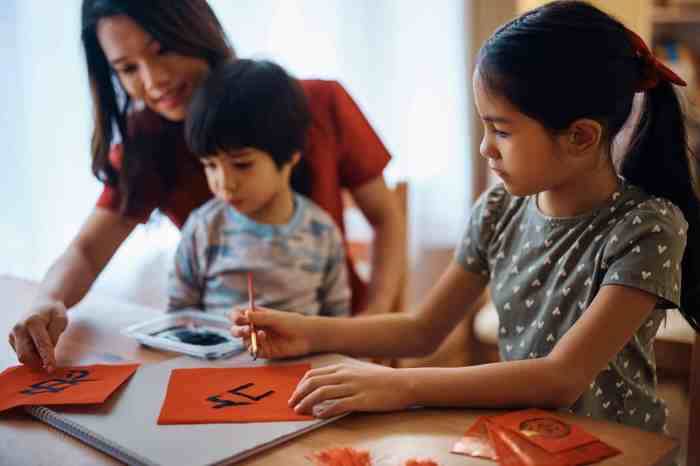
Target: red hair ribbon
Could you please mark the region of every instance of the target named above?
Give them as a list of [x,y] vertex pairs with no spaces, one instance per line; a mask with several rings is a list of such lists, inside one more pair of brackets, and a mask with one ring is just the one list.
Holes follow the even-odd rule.
[[636,92],[642,92],[654,88],[662,79],[680,86],[685,86],[688,84],[668,67],[655,57],[642,38],[633,31],[628,29],[627,31],[632,45],[638,58],[640,58],[644,64],[643,75],[637,85]]

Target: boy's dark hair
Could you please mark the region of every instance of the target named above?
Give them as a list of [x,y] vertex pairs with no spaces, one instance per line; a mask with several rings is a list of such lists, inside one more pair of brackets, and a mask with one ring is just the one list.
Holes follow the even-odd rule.
[[[165,128],[167,134],[162,139],[143,131],[132,119],[133,103],[116,78],[104,54],[97,37],[97,28],[100,20],[124,14],[134,21],[165,48],[186,56],[202,58],[212,67],[224,60],[235,59],[235,53],[221,25],[206,0],[83,0],[81,10],[81,37],[85,55],[93,105],[94,125],[91,144],[92,162],[92,172],[98,179],[112,186],[117,186],[121,197],[120,212],[126,214],[138,212],[144,201],[148,187],[156,185],[167,191],[175,185],[174,142],[183,125],[167,122],[147,109],[139,113],[157,122]],[[123,148],[121,168],[116,171],[109,159],[110,146],[114,143],[116,132],[121,137]]]
[[[576,119],[593,118],[603,126],[608,149],[630,115],[636,88],[644,76],[645,67],[632,44],[628,31],[623,24],[589,4],[579,1],[555,1],[529,12],[499,28],[480,50],[477,61],[477,73],[488,90],[507,99],[524,114],[536,120],[553,133],[567,129]],[[686,248],[682,264],[683,281],[681,311],[696,331],[700,330],[700,245],[694,240],[700,233],[700,208],[698,200],[697,159],[687,145],[686,132],[681,107],[671,83],[662,79],[655,87],[646,91],[641,115],[628,149],[619,167],[621,175],[650,194],[667,198],[680,208],[689,224]]]
[[310,122],[310,116],[305,96],[299,84],[280,66],[269,61],[241,59],[234,62],[225,62],[212,71],[192,97],[185,125],[185,138],[189,148],[198,158],[206,158],[217,153],[252,147],[269,153],[278,168],[290,161],[293,154],[304,149],[305,135]]

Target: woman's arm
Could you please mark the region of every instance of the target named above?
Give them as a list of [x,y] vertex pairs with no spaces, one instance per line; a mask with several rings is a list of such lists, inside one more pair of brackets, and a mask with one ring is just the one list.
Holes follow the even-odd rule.
[[55,367],[54,348],[59,336],[67,325],[65,309],[73,306],[85,295],[94,281],[118,248],[133,230],[137,223],[102,208],[95,208],[65,252],[53,263],[40,285],[38,293],[27,313],[13,328],[9,339],[18,356],[20,362],[36,367],[44,366],[48,369]]
[[355,202],[372,226],[374,235],[373,241],[371,275],[368,286],[368,307],[360,312],[364,315],[378,314],[394,311],[391,307],[399,291],[403,272],[406,266],[406,236],[404,215],[394,194],[386,185],[382,175],[358,187],[350,190]]
[[77,235],[62,255],[56,260],[47,273],[41,283],[38,298],[42,297],[63,302],[69,308],[73,306],[83,298],[97,277],[105,267],[116,251],[134,229],[138,222],[127,219],[106,209],[100,208],[95,208],[81,228]]
[[[437,406],[507,407],[513,406],[567,407],[574,403],[595,377],[615,356],[633,336],[652,311],[657,301],[657,296],[631,287],[609,285],[604,286],[576,324],[562,337],[548,356],[536,359],[504,362],[460,368],[373,369],[356,369],[341,366],[312,370],[301,381],[290,402],[300,412],[311,412],[313,406],[329,399],[332,390],[342,392],[346,398],[336,401],[322,413],[323,417],[332,416],[348,410],[370,410],[401,409],[412,405]],[[393,388],[390,392],[385,389],[389,386]]]

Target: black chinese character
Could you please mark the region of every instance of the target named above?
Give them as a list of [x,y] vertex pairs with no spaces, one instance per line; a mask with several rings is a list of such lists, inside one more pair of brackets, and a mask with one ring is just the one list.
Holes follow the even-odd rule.
[[69,370],[64,378],[54,378],[33,384],[26,389],[21,391],[20,394],[33,395],[44,393],[58,393],[68,388],[68,387],[77,385],[80,383],[90,381],[97,381],[94,379],[84,379],[89,375],[89,371],[85,370]]
[[205,399],[216,404],[211,408],[216,409],[233,406],[248,405],[253,401],[256,402],[274,393],[274,391],[270,390],[258,396],[249,395],[240,391],[255,385],[252,383],[248,383],[227,391],[227,393],[245,398],[251,401],[236,401],[219,398],[225,394],[215,395]]

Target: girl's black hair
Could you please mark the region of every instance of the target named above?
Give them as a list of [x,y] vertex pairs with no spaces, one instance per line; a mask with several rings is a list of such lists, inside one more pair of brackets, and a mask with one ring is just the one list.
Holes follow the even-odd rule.
[[[625,25],[586,2],[568,0],[553,2],[531,11],[499,28],[482,47],[477,58],[477,74],[488,90],[507,99],[524,114],[536,120],[553,133],[565,130],[577,119],[588,118],[598,121],[604,128],[609,151],[614,139],[630,115],[636,89],[645,72],[644,62],[637,56]],[[620,175],[652,195],[667,198],[680,208],[689,224],[686,248],[682,263],[683,284],[680,310],[693,328],[700,332],[700,245],[693,239],[700,234],[700,204],[698,199],[697,158],[688,147],[682,109],[671,83],[661,80],[657,86],[645,92],[642,112],[626,154],[619,167]]]
[[[93,173],[100,180],[112,186],[117,186],[121,195],[120,211],[124,214],[138,212],[145,199],[147,186],[157,185],[166,192],[175,184],[175,165],[173,158],[177,139],[182,140],[182,125],[169,122],[147,109],[134,113],[132,103],[110,66],[97,38],[97,27],[101,19],[124,14],[134,21],[165,48],[186,56],[202,58],[212,67],[225,60],[235,58],[235,53],[221,25],[206,0],[83,0],[81,14],[81,33],[93,103],[94,125],[91,148]],[[115,142],[116,131],[122,139],[123,155],[121,166],[118,171],[109,160],[110,145]],[[136,114],[148,121],[152,128],[157,127],[159,131],[146,131],[135,120]]]
[[278,168],[290,161],[294,153],[303,151],[306,131],[310,123],[310,116],[305,95],[299,84],[280,66],[272,62],[241,59],[234,62],[224,62],[211,72],[194,94],[190,102],[185,125],[185,139],[190,150],[200,159],[220,153],[249,147],[268,152]]

